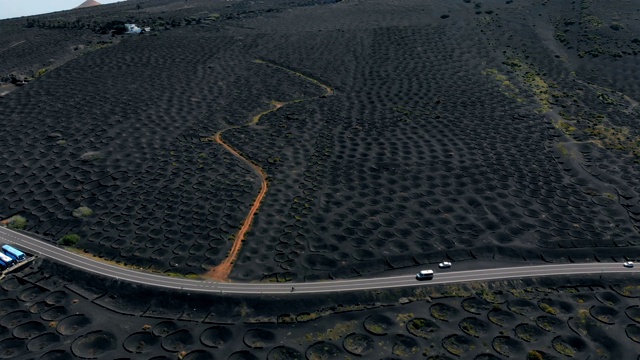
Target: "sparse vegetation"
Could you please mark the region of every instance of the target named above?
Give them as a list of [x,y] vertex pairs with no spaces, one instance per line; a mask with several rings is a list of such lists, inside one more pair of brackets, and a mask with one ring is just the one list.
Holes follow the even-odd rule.
[[544,358],[541,353],[535,350],[532,350],[528,352],[527,356],[527,360],[544,360]]
[[74,209],[71,215],[77,218],[82,218],[87,217],[93,214],[93,210],[88,207],[79,207],[75,209]]
[[73,234],[67,234],[63,236],[63,237],[59,239],[58,243],[63,246],[75,247],[78,243],[80,240],[80,236],[77,234],[71,233]]
[[559,341],[554,341],[552,344],[553,348],[561,354],[566,356],[571,357],[575,356],[576,352],[573,348],[563,342]]
[[25,229],[28,223],[26,218],[22,216],[18,215],[13,216],[7,220],[7,227],[11,229],[16,229],[18,230]]
[[540,302],[539,305],[540,309],[547,313],[554,315],[558,314],[557,313],[557,310],[548,304],[543,302]]

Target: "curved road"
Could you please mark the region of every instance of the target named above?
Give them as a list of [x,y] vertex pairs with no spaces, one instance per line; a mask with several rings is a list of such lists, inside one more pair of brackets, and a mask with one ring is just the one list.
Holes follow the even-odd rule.
[[[361,278],[357,279],[300,283],[227,283],[179,278],[133,270],[128,268],[115,266],[87,258],[17,232],[0,227],[0,243],[12,244],[31,253],[48,257],[70,266],[101,275],[126,281],[165,288],[194,292],[241,294],[281,294],[320,293],[419,286],[430,284],[443,284],[463,282],[512,279],[516,278],[579,274],[622,273],[640,273],[640,268],[625,269],[621,263],[592,263],[524,266],[503,268],[457,271],[447,271],[436,273],[433,280],[418,282],[413,275],[406,275],[375,278]],[[291,292],[293,285],[296,289]]]

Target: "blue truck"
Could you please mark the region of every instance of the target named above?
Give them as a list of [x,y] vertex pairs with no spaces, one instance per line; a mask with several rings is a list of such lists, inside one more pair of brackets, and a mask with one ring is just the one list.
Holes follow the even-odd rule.
[[9,245],[3,245],[2,248],[2,252],[7,256],[18,262],[24,261],[26,258],[25,254],[19,250]]
[[4,267],[9,267],[15,264],[16,262],[17,261],[1,252],[0,253],[0,262],[1,262],[6,266]]

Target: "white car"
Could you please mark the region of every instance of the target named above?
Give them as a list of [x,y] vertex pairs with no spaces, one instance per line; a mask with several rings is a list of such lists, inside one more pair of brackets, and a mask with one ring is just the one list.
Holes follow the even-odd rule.
[[439,268],[450,268],[452,265],[452,263],[450,262],[442,262],[438,264]]
[[434,275],[434,274],[433,270],[422,270],[416,275],[416,279],[419,280],[425,280],[432,279]]
[[632,261],[628,261],[623,263],[623,266],[628,268],[632,268],[634,267],[634,263]]

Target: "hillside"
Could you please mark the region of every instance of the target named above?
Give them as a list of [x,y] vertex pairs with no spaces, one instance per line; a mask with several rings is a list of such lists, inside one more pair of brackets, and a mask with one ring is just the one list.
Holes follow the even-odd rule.
[[[414,273],[448,260],[458,268],[548,263],[619,262],[640,259],[640,38],[640,9],[629,1],[379,0],[362,1],[294,0],[254,1],[150,0],[81,8],[53,14],[0,21],[0,121],[6,130],[0,134],[0,221],[20,216],[27,220],[24,229],[54,244],[67,235],[78,235],[77,250],[105,261],[179,277],[242,281],[317,281]],[[453,296],[396,291],[341,295],[322,305],[309,301],[289,311],[270,300],[279,313],[261,313],[262,298],[246,300],[246,307],[210,300],[195,315],[186,307],[162,303],[157,313],[139,298],[185,296],[134,286],[133,297],[110,289],[94,276],[74,288],[75,271],[45,260],[3,281],[0,353],[17,358],[87,358],[102,345],[98,359],[130,357],[140,351],[148,358],[337,358],[361,354],[371,358],[453,357],[467,353],[475,359],[500,359],[536,351],[545,359],[602,354],[601,358],[621,358],[638,344],[637,281],[634,277],[559,279],[465,285],[464,289],[436,289]],[[87,315],[66,321],[84,331],[70,334],[61,322],[77,312]],[[118,328],[123,313],[136,317],[131,328]],[[150,30],[137,35],[125,33],[125,23]],[[98,330],[107,332],[104,342],[89,335]],[[61,315],[44,315],[52,307]],[[74,298],[84,306],[75,311]]]

